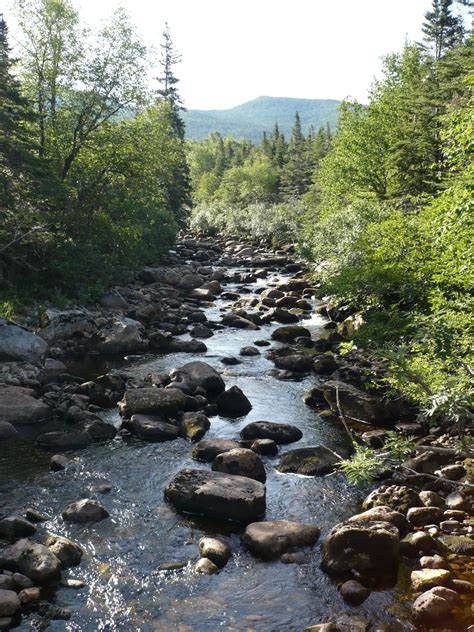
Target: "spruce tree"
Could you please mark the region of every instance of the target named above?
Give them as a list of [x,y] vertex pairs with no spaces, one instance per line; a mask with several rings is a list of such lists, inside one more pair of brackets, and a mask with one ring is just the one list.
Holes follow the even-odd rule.
[[439,60],[446,52],[460,44],[463,38],[463,27],[462,18],[451,13],[451,9],[453,5],[453,0],[433,0],[432,9],[425,14],[425,20],[423,27],[424,39],[426,43],[426,48],[432,49],[436,60]]
[[302,131],[300,116],[296,111],[294,125],[292,131],[292,135],[289,143],[287,155],[287,161],[282,170],[280,190],[284,197],[289,199],[301,196],[306,192],[311,181],[311,176],[313,164],[312,155]]
[[162,74],[158,77],[161,87],[157,92],[159,96],[169,103],[171,107],[173,118],[173,127],[178,137],[184,140],[185,129],[185,125],[179,113],[185,109],[177,88],[179,80],[173,73],[173,66],[177,64],[181,61],[181,55],[176,52],[172,41],[168,23],[165,23],[165,28],[162,35],[161,52],[160,64],[162,68]]

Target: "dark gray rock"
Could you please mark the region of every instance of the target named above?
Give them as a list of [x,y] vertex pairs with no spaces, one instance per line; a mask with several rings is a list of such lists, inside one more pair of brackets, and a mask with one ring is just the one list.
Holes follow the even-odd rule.
[[18,434],[18,432],[12,424],[8,422],[4,421],[0,421],[0,441],[5,441]]
[[310,476],[321,476],[333,472],[335,465],[341,460],[336,454],[324,446],[314,446],[316,447],[301,448],[289,451],[283,455],[277,468],[281,473],[292,473]]
[[294,549],[313,545],[317,540],[321,531],[317,526],[298,522],[283,520],[256,522],[248,525],[242,537],[243,544],[250,550],[253,555],[265,559],[274,559],[287,552]]
[[170,389],[150,388],[128,389],[119,405],[121,415],[125,417],[130,417],[135,414],[170,415],[175,415],[180,411],[185,411],[196,410],[198,406],[195,399],[187,396],[184,392],[177,388]]
[[192,458],[200,461],[213,462],[217,455],[230,450],[241,447],[240,443],[236,441],[227,439],[209,439],[201,441],[194,446],[192,450]]
[[132,416],[131,420],[124,426],[129,429],[141,439],[152,442],[162,442],[177,439],[180,435],[180,427],[169,423],[160,418],[137,414]]
[[279,368],[283,370],[287,370],[295,372],[306,372],[312,370],[313,366],[313,361],[311,356],[302,354],[294,354],[286,356],[280,357],[275,358],[275,365]]
[[358,419],[379,425],[390,424],[395,421],[392,411],[381,399],[361,390],[350,384],[339,381],[331,380],[323,384],[323,390],[324,396],[328,404],[334,412],[338,412],[337,398],[339,398],[339,405],[344,415],[350,418]]
[[46,450],[74,450],[86,448],[93,443],[93,438],[88,432],[80,431],[68,431],[64,432],[58,431],[50,432],[38,436],[36,441],[37,445]]
[[36,527],[29,521],[19,516],[11,515],[13,516],[8,516],[0,520],[0,538],[12,541],[32,535],[36,532]]
[[181,426],[181,432],[182,436],[193,441],[200,441],[205,434],[209,429],[211,424],[207,416],[201,413],[195,412],[187,412],[182,416],[180,424]]
[[31,389],[14,386],[0,386],[0,422],[7,422],[15,426],[19,425],[37,423],[49,418],[51,415],[51,410],[46,404],[34,397],[35,393]]
[[340,590],[341,595],[345,602],[353,606],[358,606],[362,604],[367,598],[370,594],[369,590],[359,582],[355,580],[348,580],[341,585]]
[[193,361],[182,366],[177,369],[173,369],[170,373],[170,377],[173,383],[185,385],[192,394],[197,388],[203,389],[208,394],[217,395],[225,390],[225,384],[220,374],[210,365],[201,361]]
[[288,424],[282,424],[265,421],[257,421],[249,424],[244,427],[241,432],[241,437],[246,440],[263,439],[271,439],[276,443],[281,445],[293,443],[301,439],[303,435],[300,429],[295,426]]
[[264,514],[266,506],[265,497],[265,486],[260,482],[247,478],[222,473],[188,469],[180,471],[167,486],[165,490],[165,497],[176,509],[188,513],[205,515],[215,519],[222,519],[247,524],[255,520]]
[[369,509],[378,506],[387,506],[394,510],[404,514],[412,507],[417,507],[422,506],[422,502],[416,490],[406,486],[388,485],[382,485],[370,493],[368,497],[363,502],[363,509]]
[[68,522],[79,523],[98,522],[103,520],[110,515],[103,505],[97,501],[92,499],[82,499],[68,505],[62,512],[63,519]]
[[278,452],[278,446],[274,440],[270,439],[256,439],[251,445],[251,449],[258,454],[266,456],[275,456]]
[[302,326],[294,325],[287,325],[289,326],[281,327],[277,328],[271,335],[272,339],[277,341],[284,342],[293,342],[297,337],[311,338],[310,331],[306,328]]
[[212,470],[229,474],[247,477],[264,483],[266,479],[266,474],[265,469],[261,460],[255,452],[249,449],[241,448],[236,448],[229,451],[221,453],[215,457],[212,466]]
[[233,386],[219,395],[215,401],[219,415],[235,419],[236,418],[246,415],[252,409],[252,405],[241,389],[237,386]]
[[42,338],[8,321],[4,318],[0,317],[0,361],[4,360],[33,362],[34,363],[40,362],[47,352],[48,348],[48,343]]

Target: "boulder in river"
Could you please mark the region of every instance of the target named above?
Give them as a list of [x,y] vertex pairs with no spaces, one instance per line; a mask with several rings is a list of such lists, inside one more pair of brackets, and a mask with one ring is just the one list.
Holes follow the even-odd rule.
[[258,455],[253,450],[242,448],[236,448],[229,451],[217,455],[212,465],[212,470],[250,478],[264,483],[266,479],[266,473],[262,462]]
[[355,522],[366,521],[370,522],[375,521],[382,521],[389,522],[395,525],[399,531],[401,538],[409,531],[409,525],[407,520],[403,514],[388,507],[382,505],[380,506],[376,506],[361,513],[352,516],[349,520],[351,522]]
[[130,417],[135,414],[146,414],[146,413],[158,415],[162,414],[167,415],[174,415],[179,411],[186,411],[195,410],[199,407],[195,399],[186,395],[179,389],[175,388],[171,389],[166,389],[149,387],[145,388],[130,389],[126,391],[123,398],[119,404],[120,414],[125,417]]
[[202,557],[210,559],[218,568],[223,568],[227,563],[231,554],[230,548],[226,544],[215,538],[207,537],[202,537],[199,542],[199,552]]
[[144,326],[138,321],[124,317],[118,317],[98,331],[90,343],[90,347],[102,354],[108,355],[112,355],[136,353],[142,352],[148,348],[148,343],[144,337]]
[[35,394],[33,390],[17,386],[0,386],[0,422],[9,422],[14,426],[19,425],[35,423],[48,419],[51,415],[51,410],[47,405],[34,397]]
[[340,459],[333,451],[324,446],[314,446],[316,447],[301,448],[289,451],[283,455],[277,468],[281,473],[292,473],[309,476],[321,476],[331,473]]
[[93,443],[93,438],[87,431],[76,431],[73,430],[69,431],[55,431],[42,434],[37,437],[36,444],[46,450],[74,450],[86,448]]
[[207,347],[203,341],[193,339],[189,340],[178,340],[172,339],[169,344],[169,350],[174,352],[181,353],[204,353],[207,351]]
[[36,527],[28,520],[20,516],[12,515],[0,519],[0,538],[13,541],[22,538],[32,535],[36,532]]
[[350,578],[354,575],[358,580],[362,575],[372,586],[393,582],[397,574],[399,558],[399,533],[397,528],[390,523],[381,521],[375,522],[368,521],[339,523],[333,528],[324,542],[322,550],[322,569],[332,576]]
[[252,409],[252,405],[241,389],[237,386],[233,386],[219,395],[215,401],[219,415],[235,419],[236,418],[246,415]]
[[187,513],[205,515],[215,519],[222,519],[247,524],[257,519],[265,513],[266,505],[265,487],[262,483],[248,478],[217,472],[202,470],[185,469],[180,471],[165,488],[165,497],[176,509]]
[[363,508],[368,509],[382,505],[387,506],[394,510],[406,515],[407,511],[412,507],[419,507],[423,504],[416,490],[407,486],[385,485],[381,485],[370,493],[363,502]]
[[63,569],[79,565],[81,561],[84,551],[80,546],[71,540],[65,537],[57,535],[49,535],[45,544],[49,549],[60,561]]
[[292,342],[296,340],[296,338],[302,337],[307,338],[311,338],[311,334],[309,330],[303,326],[295,325],[289,325],[287,326],[280,327],[273,331],[272,336],[271,334],[272,339],[281,342]]
[[256,556],[265,559],[274,559],[291,550],[302,547],[314,545],[318,538],[320,533],[320,529],[314,525],[285,520],[256,522],[248,525],[242,537],[243,544]]
[[412,607],[412,611],[416,621],[419,624],[438,627],[440,622],[448,623],[453,609],[459,602],[459,597],[457,593],[449,588],[439,586],[422,593],[415,601]]
[[21,539],[9,547],[0,551],[0,567],[12,571],[21,573],[29,578],[35,583],[42,584],[55,579],[60,575],[61,569],[61,565],[59,559],[45,546],[28,539]]
[[181,418],[180,424],[182,436],[193,441],[199,441],[209,429],[211,424],[207,416],[202,413],[196,412],[186,412]]
[[292,354],[286,356],[274,358],[276,359],[274,361],[277,368],[290,371],[297,372],[307,372],[313,369],[313,360],[311,356],[303,354]]
[[171,424],[160,418],[138,414],[132,416],[130,422],[127,422],[125,427],[130,430],[140,438],[147,441],[154,442],[162,442],[177,439],[180,434],[180,429],[178,425]]
[[240,443],[236,441],[228,439],[208,439],[201,441],[194,446],[192,450],[192,458],[200,461],[209,462],[213,462],[217,455],[230,450],[241,447]]
[[73,425],[73,430],[88,433],[92,438],[94,442],[100,442],[112,440],[116,436],[117,432],[115,426],[99,418],[86,419]]
[[[13,616],[20,610],[21,606],[20,598],[15,591],[11,590],[0,589],[0,620]],[[8,629],[12,626],[8,625],[0,629]],[[6,619],[8,623],[9,620],[10,619]]]
[[192,361],[170,372],[170,377],[173,383],[186,385],[190,392],[194,392],[197,388],[202,388],[208,394],[219,394],[225,390],[225,384],[220,374],[210,365],[202,361]]
[[242,329],[254,330],[258,330],[259,326],[255,324],[255,323],[248,319],[233,313],[228,313],[230,314],[225,314],[222,318],[222,323],[227,326]]
[[260,454],[266,456],[275,456],[278,452],[278,446],[274,440],[270,439],[255,439],[251,444],[251,448],[255,453]]
[[63,510],[61,515],[65,521],[81,524],[91,522],[98,522],[106,518],[110,515],[103,505],[96,500],[85,498],[72,503]]
[[0,441],[4,441],[18,434],[18,432],[12,424],[6,421],[0,421]]
[[243,440],[264,439],[271,439],[276,443],[281,445],[295,442],[301,439],[303,435],[300,429],[295,426],[288,424],[283,424],[266,421],[257,421],[249,424],[244,427],[241,432],[241,436]]
[[20,327],[0,316],[0,361],[4,360],[34,362],[40,362],[45,355],[48,349],[48,344],[44,339],[21,327]]

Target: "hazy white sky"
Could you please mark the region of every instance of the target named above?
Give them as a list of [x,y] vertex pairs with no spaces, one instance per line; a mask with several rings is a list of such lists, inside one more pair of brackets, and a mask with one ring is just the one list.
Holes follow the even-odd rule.
[[387,53],[400,50],[406,38],[419,42],[424,13],[431,7],[431,0],[120,0],[72,0],[88,23],[96,27],[118,5],[125,7],[147,42],[159,44],[164,22],[168,21],[175,46],[183,56],[182,63],[175,69],[180,81],[179,87],[187,108],[228,108],[261,95],[309,98],[342,98],[351,96],[365,102],[370,84],[380,70],[380,58]]

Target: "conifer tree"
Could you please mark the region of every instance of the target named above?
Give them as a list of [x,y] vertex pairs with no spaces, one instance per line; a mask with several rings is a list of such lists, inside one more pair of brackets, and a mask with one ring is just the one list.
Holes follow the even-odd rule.
[[453,5],[453,0],[433,0],[432,10],[425,14],[425,22],[423,26],[424,39],[426,43],[426,47],[433,50],[435,58],[437,61],[449,50],[455,47],[462,42],[463,36],[463,24],[461,18],[452,14],[451,9]]
[[178,91],[177,86],[179,79],[173,74],[173,66],[177,64],[181,61],[181,56],[175,49],[172,41],[168,23],[165,23],[165,28],[162,35],[161,54],[160,64],[162,68],[162,74],[158,77],[161,87],[157,92],[159,96],[169,103],[171,107],[173,118],[173,126],[178,137],[184,140],[185,128],[184,122],[180,116],[180,112],[185,110],[183,103]]
[[313,163],[311,153],[308,149],[308,145],[302,131],[300,116],[296,111],[294,125],[292,130],[292,134],[288,148],[288,158],[286,163],[282,170],[280,190],[285,198],[293,198],[301,196],[306,192],[311,180],[311,176]]

